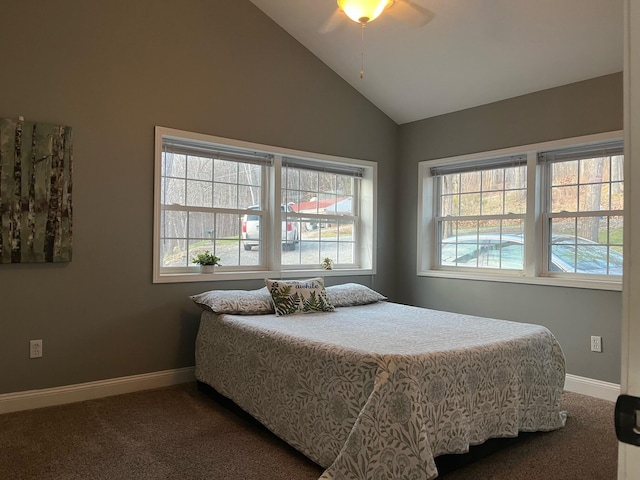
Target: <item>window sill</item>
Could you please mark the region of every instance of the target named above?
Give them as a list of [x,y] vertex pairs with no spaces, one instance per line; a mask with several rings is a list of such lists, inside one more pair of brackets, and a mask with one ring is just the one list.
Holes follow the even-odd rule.
[[335,268],[331,270],[316,269],[312,270],[290,270],[272,271],[268,270],[260,271],[236,272],[229,271],[206,274],[195,271],[193,272],[163,273],[154,275],[153,283],[177,283],[200,282],[225,281],[273,278],[287,278],[349,276],[367,276],[372,275],[376,272],[371,269],[343,269]]
[[599,290],[622,291],[622,281],[616,281],[596,280],[562,277],[528,277],[517,274],[493,274],[477,272],[465,272],[438,270],[417,271],[417,276],[444,278],[479,281],[485,281],[507,283],[512,283],[553,286],[571,288],[577,288]]

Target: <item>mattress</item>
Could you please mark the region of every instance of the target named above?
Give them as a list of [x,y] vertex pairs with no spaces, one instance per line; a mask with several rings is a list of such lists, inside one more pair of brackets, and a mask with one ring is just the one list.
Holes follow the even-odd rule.
[[548,431],[563,427],[566,416],[561,410],[561,397],[566,373],[562,349],[550,331],[542,326],[444,312],[386,302],[337,309],[330,313],[313,313],[280,317],[273,315],[220,315],[203,311],[196,343],[196,377],[244,409],[286,442],[326,469],[320,479],[431,478],[438,476],[434,458],[442,454],[462,453],[492,437],[516,437],[520,431]]

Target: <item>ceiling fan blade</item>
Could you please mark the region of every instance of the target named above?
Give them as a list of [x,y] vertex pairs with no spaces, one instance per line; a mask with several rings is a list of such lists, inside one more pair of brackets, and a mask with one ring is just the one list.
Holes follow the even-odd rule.
[[346,17],[344,13],[338,8],[333,11],[333,13],[323,24],[319,29],[320,34],[324,34],[329,33],[339,27]]
[[396,0],[396,3],[390,8],[388,10],[389,15],[415,28],[423,27],[435,17],[435,13],[428,9],[411,0]]

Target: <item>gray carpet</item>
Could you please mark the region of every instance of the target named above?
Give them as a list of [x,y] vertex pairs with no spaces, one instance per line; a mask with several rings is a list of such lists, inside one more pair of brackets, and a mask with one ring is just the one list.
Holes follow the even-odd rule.
[[[287,445],[229,403],[209,396],[190,383],[168,388],[124,395],[60,406],[0,415],[0,478],[9,480],[88,479],[153,479],[296,480],[317,479],[323,470]],[[446,480],[469,479],[546,479],[616,479],[617,446],[613,424],[613,403],[566,392],[563,402],[570,415],[565,428],[558,431],[527,436],[482,459],[441,475]],[[458,467],[471,459],[471,457],[442,458],[442,471]]]

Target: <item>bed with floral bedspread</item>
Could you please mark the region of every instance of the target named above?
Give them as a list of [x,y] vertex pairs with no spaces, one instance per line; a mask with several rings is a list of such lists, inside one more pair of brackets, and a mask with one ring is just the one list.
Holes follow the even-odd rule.
[[564,358],[560,345],[546,327],[431,310],[386,302],[339,308],[329,313],[311,313],[291,316],[218,314],[204,310],[196,344],[196,377],[248,412],[286,442],[326,469],[320,479],[384,479],[395,478],[428,479],[438,476],[434,458],[442,454],[463,453],[490,438],[517,436],[520,431],[548,431],[563,427],[566,416],[561,410],[561,397],[565,376]]

